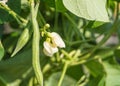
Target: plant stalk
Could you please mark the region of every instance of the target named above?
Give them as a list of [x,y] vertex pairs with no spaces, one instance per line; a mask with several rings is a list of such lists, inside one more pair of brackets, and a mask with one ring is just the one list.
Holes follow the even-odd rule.
[[65,63],[62,74],[58,83],[58,86],[61,86],[62,84],[62,82],[64,78],[65,74],[67,70],[68,64],[68,62],[65,62]]
[[43,86],[43,76],[40,65],[40,58],[39,60],[40,54],[39,56],[40,51],[39,47],[40,39],[40,35],[38,23],[36,19],[37,12],[35,16],[34,1],[34,0],[29,1],[32,3],[30,3],[31,5],[31,15],[33,30],[33,35],[32,48],[32,63],[33,67],[37,80],[40,85],[41,86]]

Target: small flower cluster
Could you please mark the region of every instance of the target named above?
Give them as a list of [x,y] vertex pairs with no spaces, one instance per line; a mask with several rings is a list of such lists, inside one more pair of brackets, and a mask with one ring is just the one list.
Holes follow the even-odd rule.
[[0,3],[6,4],[8,1],[9,0],[0,0]]
[[58,48],[65,48],[65,44],[61,37],[60,36],[60,35],[55,32],[49,33],[48,31],[48,36],[46,40],[46,42],[45,40],[43,44],[44,48],[43,51],[45,55],[50,56],[50,57],[53,56],[54,53],[58,52]]

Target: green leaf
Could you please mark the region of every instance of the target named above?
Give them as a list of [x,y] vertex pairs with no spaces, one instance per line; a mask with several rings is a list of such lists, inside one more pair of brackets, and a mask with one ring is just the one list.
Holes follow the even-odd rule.
[[0,61],[4,55],[4,49],[2,44],[0,40]]
[[[112,23],[106,23],[98,27],[95,27],[95,29],[92,25],[92,28],[88,28],[88,30],[90,30],[92,32],[100,34],[104,34],[108,33],[112,26]],[[89,27],[89,26],[88,25],[88,27]],[[94,28],[94,29],[93,30],[93,28]]]
[[99,56],[101,59],[105,59],[110,57],[114,55],[114,49],[112,48],[100,48],[102,49],[98,49],[96,52],[95,56]]
[[74,14],[78,16],[89,20],[93,20],[107,22],[109,21],[108,16],[105,5],[106,5],[106,0],[63,0],[63,3],[68,10]]
[[88,82],[88,86],[105,86],[105,78],[106,80],[105,75],[101,75],[93,79],[90,79],[89,84]]
[[[45,81],[45,86],[57,86],[61,73],[62,72],[60,72],[52,74],[46,82]],[[63,82],[61,86],[75,86],[76,80],[72,79],[72,78],[66,75],[65,76]]]
[[1,85],[4,86],[10,86],[8,85],[13,86],[19,86],[18,84],[27,77],[33,75],[32,68],[32,60],[31,55],[32,57],[31,52],[31,50],[30,49],[23,52],[18,55],[17,55],[13,58],[9,59],[5,61],[0,61],[0,86],[1,84],[1,83],[5,85]]
[[120,0],[113,0],[119,2],[120,2]]
[[106,84],[105,86],[120,86],[120,66],[116,64],[112,64],[105,62],[104,65],[105,69],[107,73]]
[[20,13],[21,5],[21,0],[8,0],[8,2],[7,3],[10,8],[17,13]]
[[63,4],[62,0],[56,0],[56,11],[61,12],[65,12],[66,10]]
[[103,22],[95,21],[90,21],[86,27],[89,28],[96,28],[106,23]]
[[105,73],[104,67],[103,66],[100,62],[96,60],[97,61],[92,61],[88,62],[85,64],[88,69],[93,76],[96,77],[100,75],[104,75]]
[[120,45],[118,48],[114,50],[114,55],[117,61],[120,62]]
[[23,48],[28,41],[29,39],[29,29],[27,28],[25,28],[20,37],[18,40],[16,47],[11,56],[13,57],[13,56]]
[[66,74],[75,79],[75,80],[79,80],[84,74],[83,70],[81,65],[76,65],[78,66],[73,66],[68,68]]
[[9,15],[9,13],[4,10],[0,8],[0,24],[1,24],[6,21],[10,21],[12,18],[13,17]]
[[42,0],[45,2],[51,7],[54,7],[55,8],[57,12],[65,12],[66,10],[63,4],[62,0]]
[[[7,4],[9,8],[13,10],[14,12],[19,13],[20,13],[21,5],[21,0],[8,0]],[[4,23],[2,22],[10,21],[14,19],[9,13],[9,12],[6,11],[0,7],[0,24]]]
[[42,0],[46,3],[48,4],[46,5],[49,5],[51,7],[55,7],[55,0]]
[[106,74],[103,64],[97,60],[92,61],[88,62],[85,64],[87,68],[91,74],[93,76],[90,77],[90,81],[88,82],[88,86],[105,86],[105,82],[106,76],[105,77]]
[[1,36],[5,39],[2,40],[2,42],[4,46],[5,51],[8,53],[12,53],[15,45],[17,42],[17,41],[19,34],[18,32],[14,32],[10,34],[9,34],[6,36]]

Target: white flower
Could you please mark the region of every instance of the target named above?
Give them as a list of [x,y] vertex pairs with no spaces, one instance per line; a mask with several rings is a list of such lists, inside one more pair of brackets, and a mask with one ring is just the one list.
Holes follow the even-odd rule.
[[61,48],[65,48],[65,44],[61,37],[59,36],[60,35],[54,32],[50,33],[49,34],[50,39],[48,38],[50,40],[46,40],[43,44],[44,48],[43,50],[44,54],[48,56],[52,56],[54,53],[58,52],[58,47]]
[[0,3],[7,4],[5,3],[9,0],[1,0]]
[[52,42],[57,46],[61,48],[65,48],[65,44],[61,37],[59,36],[60,35],[54,32],[51,33]]
[[43,45],[44,47],[43,51],[45,55],[50,56],[51,56],[55,53],[58,52],[58,48],[53,46],[52,45],[52,44],[46,41],[45,41]]

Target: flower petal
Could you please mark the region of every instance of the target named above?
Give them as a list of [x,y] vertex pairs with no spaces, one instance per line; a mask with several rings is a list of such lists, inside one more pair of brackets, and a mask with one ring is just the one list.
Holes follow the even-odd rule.
[[55,53],[58,52],[58,48],[57,47],[53,47],[49,42],[45,41],[43,45],[44,47],[43,51],[47,56],[51,56]]
[[55,32],[52,32],[51,34],[52,38],[52,42],[57,46],[61,48],[65,48],[65,44],[61,37],[60,36],[60,35]]
[[6,4],[7,1],[8,3],[8,0],[3,0],[1,1],[0,2],[1,3]]
[[53,53],[49,53],[44,47],[43,51],[46,56],[51,56],[49,57],[53,56]]

